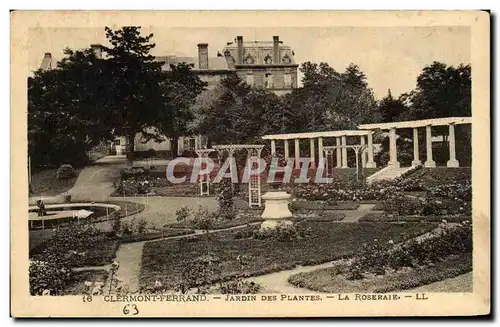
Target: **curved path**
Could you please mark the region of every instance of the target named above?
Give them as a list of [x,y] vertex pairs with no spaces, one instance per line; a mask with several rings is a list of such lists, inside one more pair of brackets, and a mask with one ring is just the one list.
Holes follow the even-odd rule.
[[[68,192],[72,197],[72,201],[106,201],[109,199],[109,195],[114,191],[113,184],[114,181],[119,178],[121,169],[127,166],[126,156],[106,156],[96,161],[92,164],[84,168],[79,175],[73,187]],[[43,197],[44,196],[30,197],[29,202],[30,205],[35,205],[37,200],[43,199],[46,204],[53,203],[60,203],[64,201],[65,192],[55,196]]]

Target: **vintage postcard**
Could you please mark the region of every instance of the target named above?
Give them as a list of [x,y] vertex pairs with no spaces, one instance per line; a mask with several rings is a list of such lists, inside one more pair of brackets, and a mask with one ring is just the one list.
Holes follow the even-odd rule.
[[247,11],[135,11],[12,11],[11,16],[11,174],[11,314],[15,317],[264,317],[474,316],[490,314],[490,16],[486,11]]

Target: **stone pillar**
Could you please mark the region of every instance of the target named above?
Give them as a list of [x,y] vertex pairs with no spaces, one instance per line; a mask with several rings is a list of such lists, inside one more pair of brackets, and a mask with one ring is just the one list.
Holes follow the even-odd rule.
[[310,141],[310,151],[311,165],[311,169],[315,169],[316,168],[315,161],[315,145],[314,138],[311,138]]
[[325,165],[324,154],[323,143],[323,139],[324,138],[320,137],[318,139],[318,163],[321,164],[323,160],[323,168]]
[[450,123],[452,124],[449,124],[449,137],[448,135],[449,147],[450,158],[447,163],[447,167],[455,167],[453,168],[459,167],[459,163],[457,159],[456,159],[455,138],[454,123]]
[[295,168],[300,169],[300,156],[299,139],[295,139],[295,147],[294,151],[295,159]]
[[[361,150],[361,164],[362,168],[365,168],[366,166],[366,148],[365,148]],[[360,143],[362,146],[365,145],[365,140],[364,136],[361,136],[360,139]]]
[[271,141],[271,156],[276,156],[276,144],[274,139],[272,140]]
[[341,150],[340,145],[341,147],[341,142],[340,137],[336,137],[336,147],[337,145],[336,152],[336,168],[341,168],[341,161],[342,157],[341,154]]
[[284,140],[284,154],[285,160],[286,162],[289,158],[289,142],[288,140]]
[[367,149],[368,159],[366,166],[368,168],[376,168],[376,163],[374,162],[373,143],[373,132],[370,130],[368,133],[367,137],[368,141]]
[[419,158],[419,145],[418,132],[418,128],[413,128],[413,145],[414,159],[411,164],[413,166],[421,165],[421,161]]
[[344,134],[341,138],[342,140],[342,168],[348,168],[347,157],[347,149],[346,144],[347,146],[346,137]]
[[390,148],[389,150],[390,154],[390,158],[389,165],[393,167],[399,168],[400,164],[397,159],[397,153],[396,132],[396,128],[391,128],[389,133],[390,139]]
[[178,139],[178,153],[176,154],[181,155],[184,150],[184,137],[182,136],[181,135]]
[[427,125],[429,126],[426,126],[426,147],[427,159],[424,165],[426,167],[432,168],[437,166],[436,165],[435,161],[433,161],[432,142],[432,136],[431,125]]

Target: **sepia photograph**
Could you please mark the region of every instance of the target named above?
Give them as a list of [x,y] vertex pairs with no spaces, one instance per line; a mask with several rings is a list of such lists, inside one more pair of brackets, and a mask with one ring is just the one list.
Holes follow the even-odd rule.
[[489,13],[476,11],[434,12],[280,12],[49,12],[11,12],[12,48],[18,47],[19,56],[11,61],[12,91],[21,100],[12,104],[12,144],[11,257],[12,313],[16,316],[220,316],[465,315],[489,313],[490,190],[489,153]]

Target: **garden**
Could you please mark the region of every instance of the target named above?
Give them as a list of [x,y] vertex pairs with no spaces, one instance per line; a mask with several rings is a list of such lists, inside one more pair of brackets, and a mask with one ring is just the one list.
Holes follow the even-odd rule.
[[372,293],[391,292],[406,290],[463,274],[472,271],[472,227],[469,222],[465,221],[459,224],[441,223],[438,228],[423,237],[401,242],[395,240],[383,241],[378,239],[373,242],[364,243],[357,254],[348,261],[340,262],[334,267],[293,275],[289,278],[289,282],[295,286],[328,293],[335,292],[368,292]]

